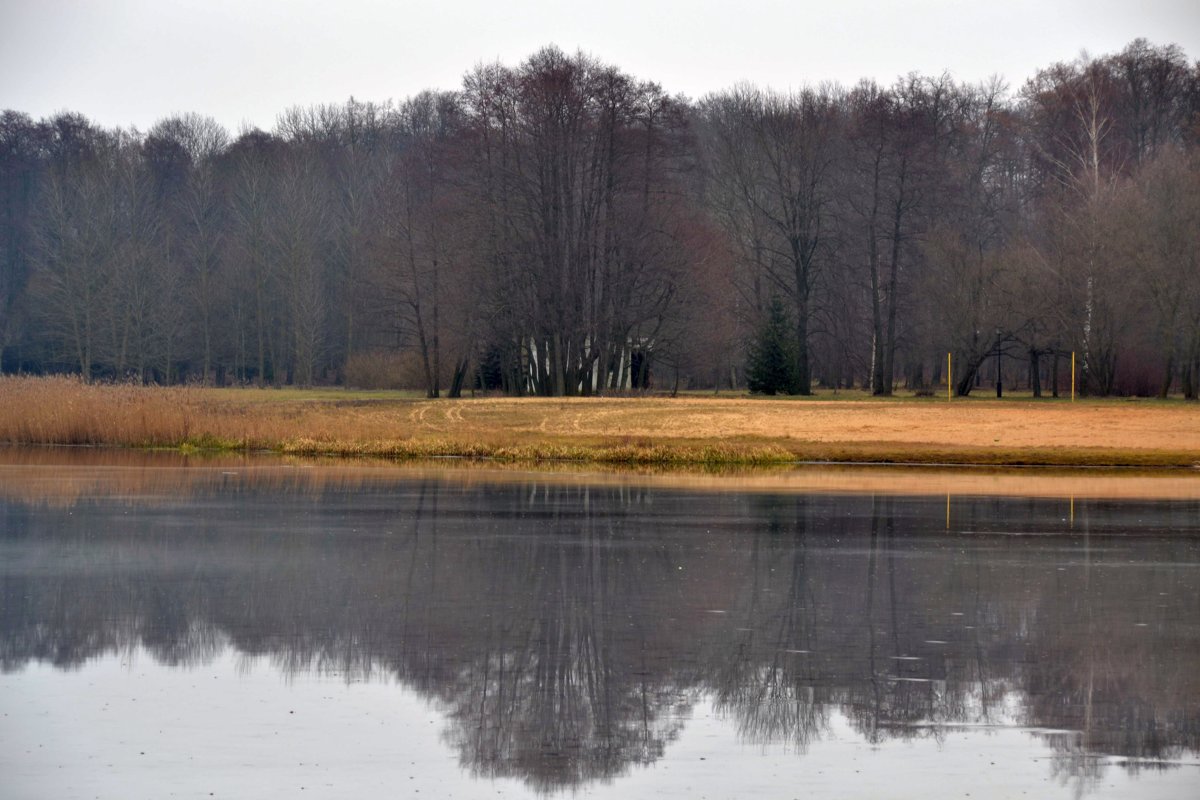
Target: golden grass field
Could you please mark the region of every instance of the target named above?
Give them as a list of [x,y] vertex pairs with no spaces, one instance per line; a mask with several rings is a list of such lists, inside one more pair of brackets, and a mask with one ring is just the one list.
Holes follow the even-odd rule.
[[15,444],[74,444],[224,450],[264,450],[301,455],[351,455],[416,458],[439,456],[485,457],[513,461],[571,460],[594,463],[755,464],[812,461],[1018,465],[1200,466],[1200,406],[1177,401],[982,399],[776,399],[723,396],[546,399],[494,397],[430,401],[403,394],[332,389],[307,390],[170,388],[91,384],[68,378],[0,378],[0,442]]

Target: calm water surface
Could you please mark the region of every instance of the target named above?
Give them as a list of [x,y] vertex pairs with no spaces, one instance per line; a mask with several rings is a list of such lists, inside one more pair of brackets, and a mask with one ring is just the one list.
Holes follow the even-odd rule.
[[0,797],[747,797],[1200,797],[1200,502],[1002,498],[781,495],[547,482],[534,475],[498,483],[376,469],[355,472],[247,463],[71,465],[62,454],[34,463],[0,465]]

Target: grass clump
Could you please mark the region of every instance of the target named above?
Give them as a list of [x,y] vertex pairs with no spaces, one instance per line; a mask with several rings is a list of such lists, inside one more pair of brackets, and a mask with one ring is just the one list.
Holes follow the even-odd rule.
[[712,446],[697,447],[647,443],[602,445],[578,445],[544,442],[521,445],[511,445],[436,439],[408,439],[369,442],[355,441],[326,441],[298,438],[284,442],[277,448],[281,453],[298,456],[338,456],[375,457],[410,460],[441,458],[486,459],[503,462],[571,462],[622,465],[764,465],[790,463],[797,459],[789,450],[773,445],[752,447]]

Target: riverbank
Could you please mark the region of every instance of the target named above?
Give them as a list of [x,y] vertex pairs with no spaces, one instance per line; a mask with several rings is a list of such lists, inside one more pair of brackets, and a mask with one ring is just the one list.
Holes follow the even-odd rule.
[[919,466],[819,464],[757,466],[692,466],[628,465],[567,462],[526,463],[457,459],[406,460],[293,457],[258,453],[211,452],[187,454],[174,450],[137,450],[128,448],[0,446],[0,500],[70,507],[87,498],[120,497],[131,503],[158,505],[208,493],[229,491],[368,492],[405,482],[432,482],[463,487],[531,484],[545,489],[586,491],[601,488],[630,491],[657,490],[788,495],[865,494],[956,499],[970,497],[1061,498],[1068,520],[1074,511],[1073,500],[1200,500],[1200,475],[1193,470],[1171,469]]
[[0,442],[12,444],[96,445],[184,450],[265,451],[296,455],[369,456],[398,459],[461,457],[517,462],[562,461],[603,464],[779,464],[797,461],[985,465],[1191,467],[1200,464],[1200,406],[1177,401],[987,399],[901,398],[886,400],[859,398],[778,399],[720,396],[609,398],[486,398],[430,401],[399,393],[322,390],[220,389],[89,384],[66,378],[0,378]]

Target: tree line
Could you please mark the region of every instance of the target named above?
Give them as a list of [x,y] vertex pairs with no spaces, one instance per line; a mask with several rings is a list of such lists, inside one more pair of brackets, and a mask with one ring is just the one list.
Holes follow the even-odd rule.
[[89,378],[229,384],[409,383],[434,397],[476,388],[555,396],[685,386],[771,389],[746,370],[766,352],[784,354],[779,391],[807,394],[817,387],[928,391],[945,380],[946,353],[953,353],[955,390],[968,395],[987,375],[1058,395],[1071,352],[1077,354],[1080,389],[1090,394],[1198,394],[1200,384],[1200,68],[1178,48],[1136,40],[1117,54],[1053,64],[1012,90],[998,79],[972,85],[941,76],[905,75],[893,84],[821,85],[785,92],[744,84],[691,101],[586,55],[545,48],[517,66],[483,64],[467,72],[460,89],[380,104],[356,101],[286,110],[272,131],[230,133],[210,118],[188,113],[165,118],[147,130],[105,129],[69,111],[39,121],[12,110],[0,115],[0,363],[4,372],[77,372]]

